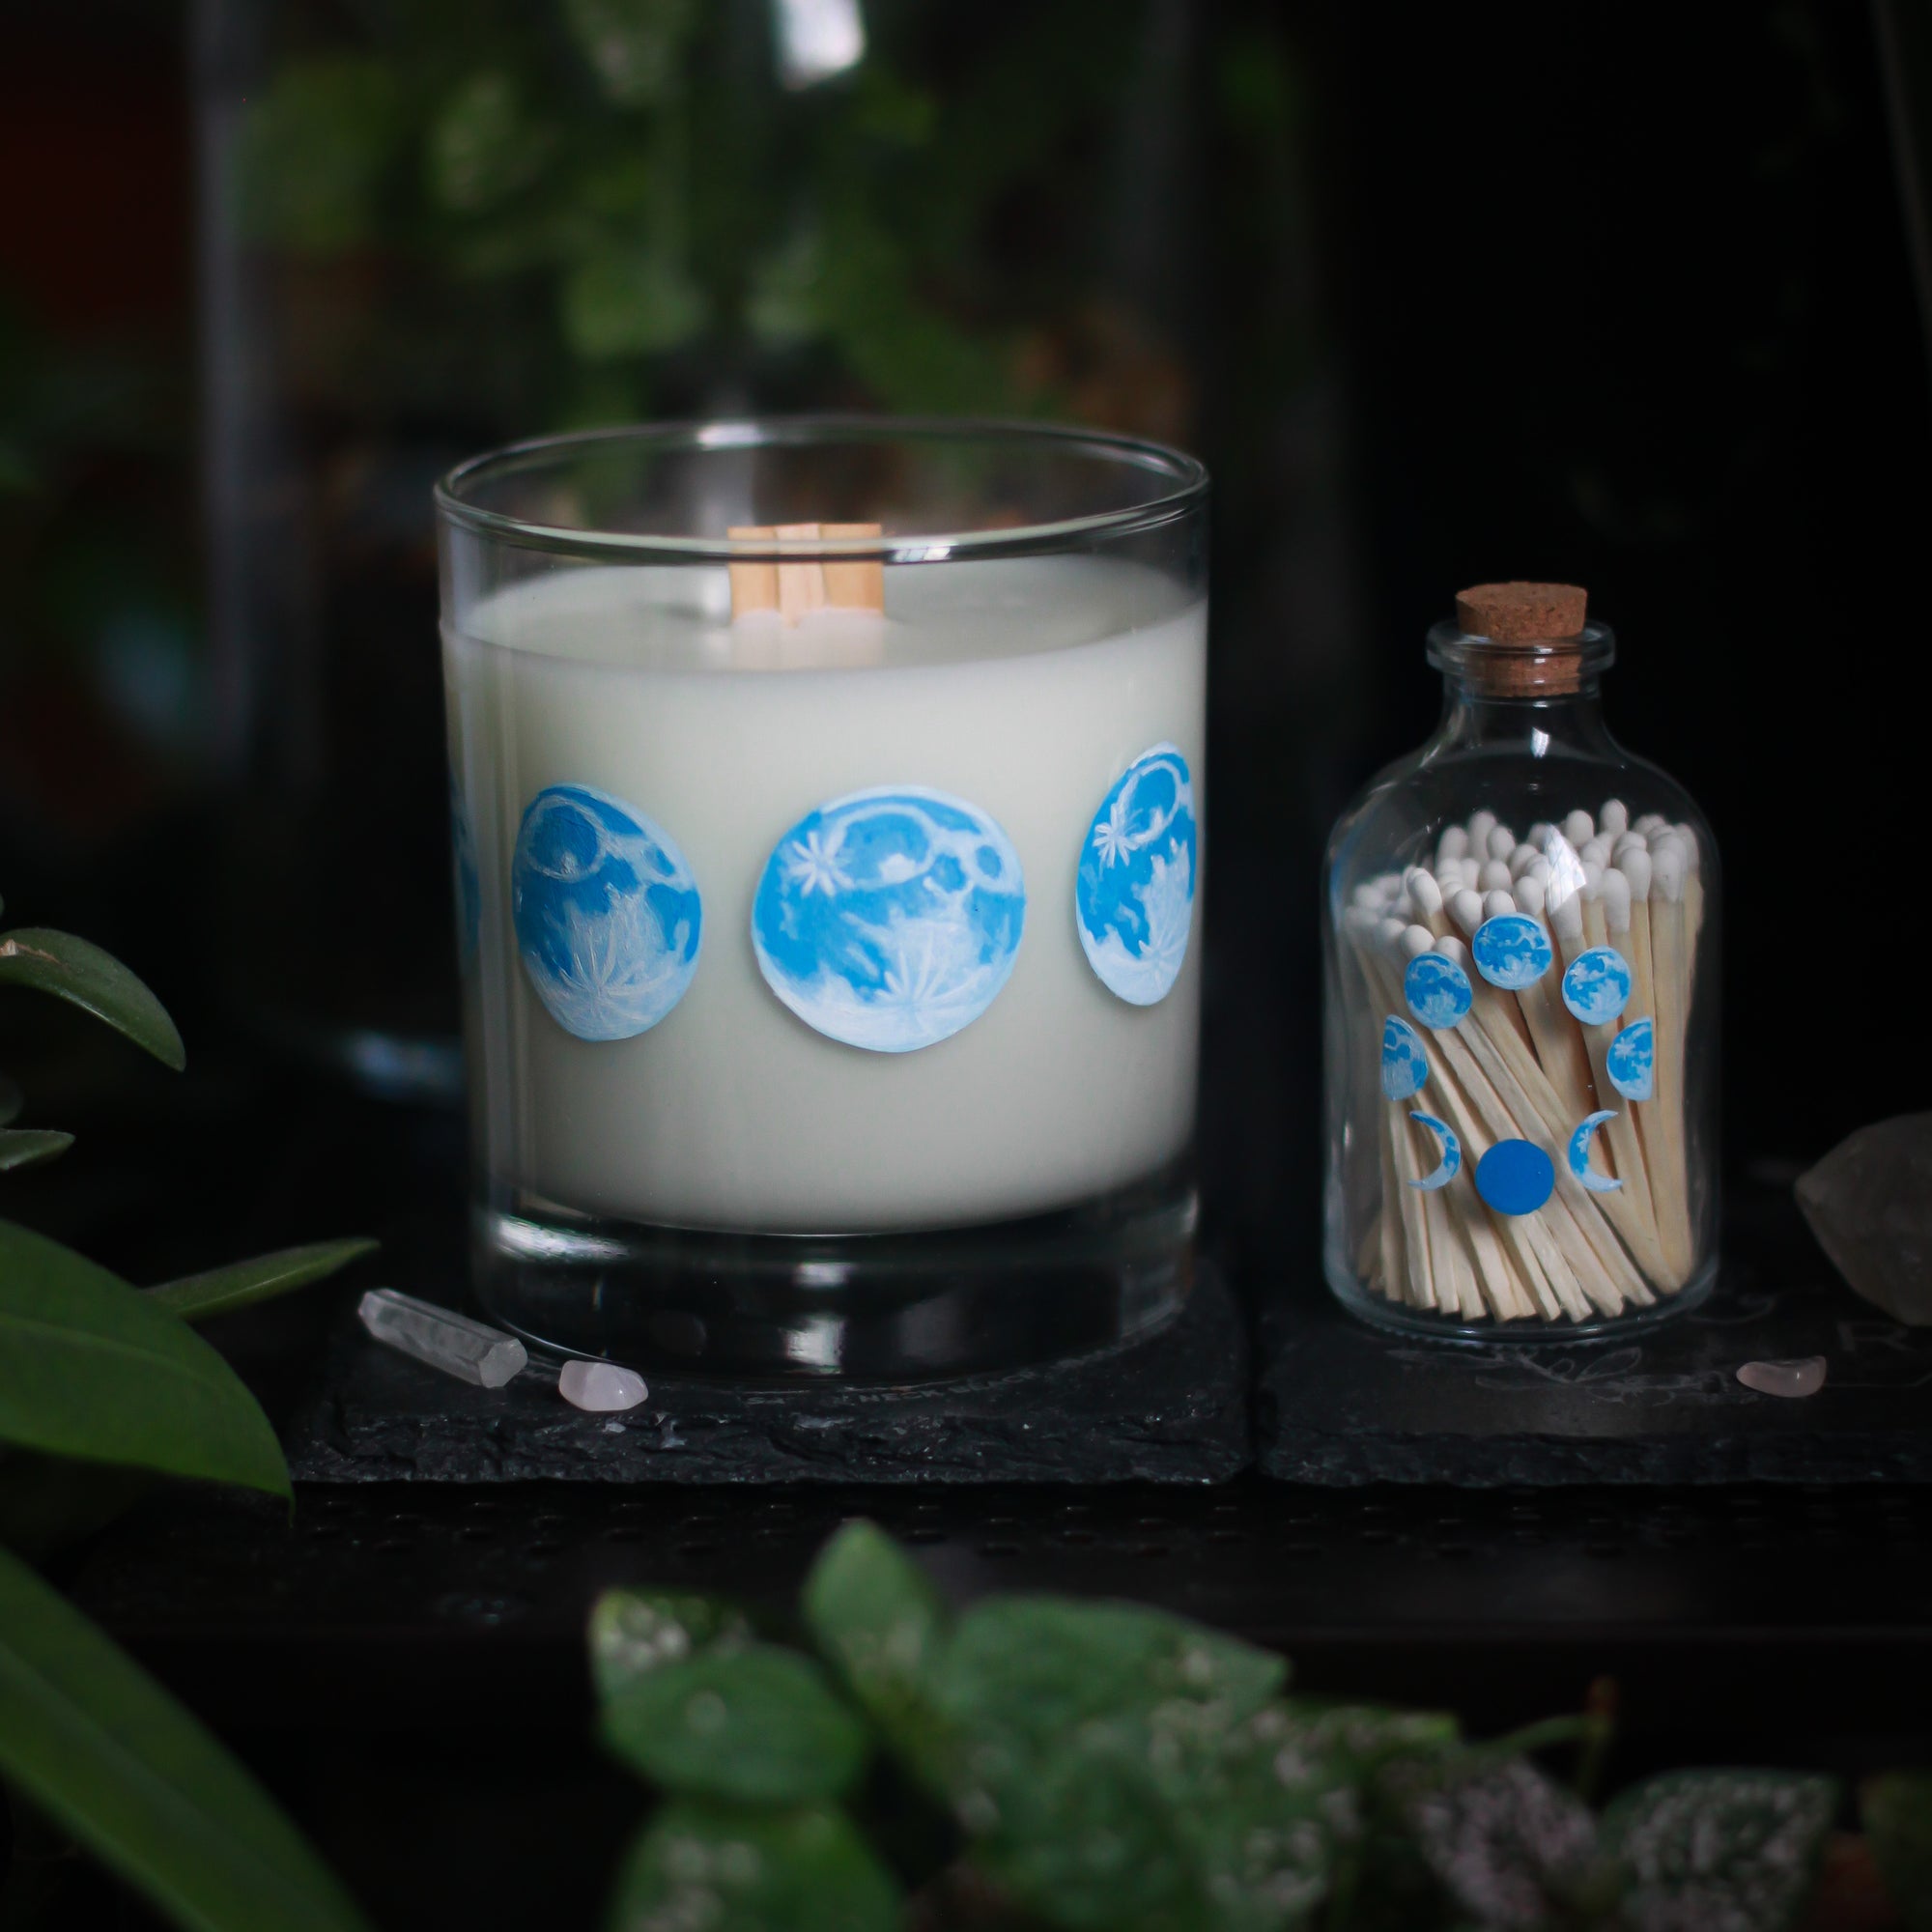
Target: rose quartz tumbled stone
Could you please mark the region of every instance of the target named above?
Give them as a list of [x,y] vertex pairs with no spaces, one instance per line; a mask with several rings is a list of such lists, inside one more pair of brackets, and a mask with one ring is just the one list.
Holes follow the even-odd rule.
[[1827,1359],[1821,1356],[1783,1360],[1755,1360],[1741,1365],[1736,1372],[1738,1381],[1757,1392],[1779,1397],[1800,1398],[1815,1394],[1823,1387],[1827,1373]]
[[625,1411],[641,1404],[649,1393],[644,1379],[631,1370],[606,1362],[574,1359],[564,1363],[559,1374],[559,1391],[566,1400],[582,1409],[595,1412]]

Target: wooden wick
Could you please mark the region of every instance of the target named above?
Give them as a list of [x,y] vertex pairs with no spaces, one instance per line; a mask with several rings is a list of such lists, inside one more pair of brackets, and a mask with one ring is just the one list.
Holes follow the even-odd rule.
[[[733,561],[729,566],[733,619],[757,611],[775,611],[792,626],[812,611],[829,608],[883,611],[883,564],[877,559],[834,557],[830,559],[809,558],[796,561]],[[726,534],[735,541],[758,542],[876,538],[882,534],[880,524],[840,523],[831,524],[807,523],[774,526],[730,526]]]

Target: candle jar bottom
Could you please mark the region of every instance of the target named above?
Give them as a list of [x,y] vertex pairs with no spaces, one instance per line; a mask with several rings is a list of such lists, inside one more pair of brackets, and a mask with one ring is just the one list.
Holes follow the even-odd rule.
[[1581,1341],[1635,1335],[1696,1309],[1709,1297],[1717,1279],[1719,1261],[1715,1254],[1676,1292],[1661,1297],[1649,1308],[1628,1308],[1613,1316],[1599,1316],[1582,1321],[1493,1321],[1473,1323],[1461,1315],[1432,1312],[1396,1303],[1373,1288],[1363,1285],[1347,1264],[1330,1254],[1325,1270],[1327,1281],[1342,1303],[1359,1318],[1389,1332],[1485,1347],[1502,1345],[1518,1348],[1565,1348]]
[[542,1349],[615,1359],[650,1371],[739,1379],[836,1378],[898,1385],[1004,1371],[1095,1351],[1153,1332],[1179,1312],[1192,1284],[1197,1202],[1190,1165],[1184,1161],[1151,1179],[1068,1208],[996,1225],[887,1234],[792,1236],[689,1230],[585,1216],[500,1183],[484,1189],[472,1208],[472,1280],[484,1314]]

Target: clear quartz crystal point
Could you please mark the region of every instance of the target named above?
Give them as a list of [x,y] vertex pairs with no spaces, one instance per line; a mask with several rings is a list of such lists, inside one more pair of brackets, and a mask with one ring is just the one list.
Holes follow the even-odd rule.
[[524,1344],[513,1336],[442,1307],[388,1289],[376,1289],[364,1293],[357,1309],[364,1328],[378,1341],[444,1373],[487,1388],[500,1388],[525,1368],[527,1358]]
[[644,1379],[634,1372],[608,1362],[574,1359],[564,1362],[559,1374],[559,1389],[564,1399],[580,1408],[595,1412],[622,1411],[635,1407],[645,1400],[649,1391]]
[[1800,1398],[1815,1394],[1824,1386],[1827,1373],[1827,1359],[1821,1355],[1804,1358],[1774,1360],[1753,1360],[1741,1365],[1736,1372],[1738,1381],[1756,1392],[1779,1397]]

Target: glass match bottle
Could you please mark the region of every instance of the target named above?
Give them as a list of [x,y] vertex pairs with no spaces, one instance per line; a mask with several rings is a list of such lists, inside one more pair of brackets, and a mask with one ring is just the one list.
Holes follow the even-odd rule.
[[1351,1311],[1382,1325],[1457,1340],[1561,1340],[1643,1326],[1700,1302],[1716,1274],[1719,875],[1711,831],[1681,785],[1615,742],[1604,720],[1600,688],[1615,643],[1576,586],[1512,582],[1475,586],[1456,598],[1456,618],[1430,631],[1427,656],[1445,677],[1442,719],[1428,743],[1377,777],[1337,822],[1324,867],[1326,1148],[1324,1265],[1331,1288]]

